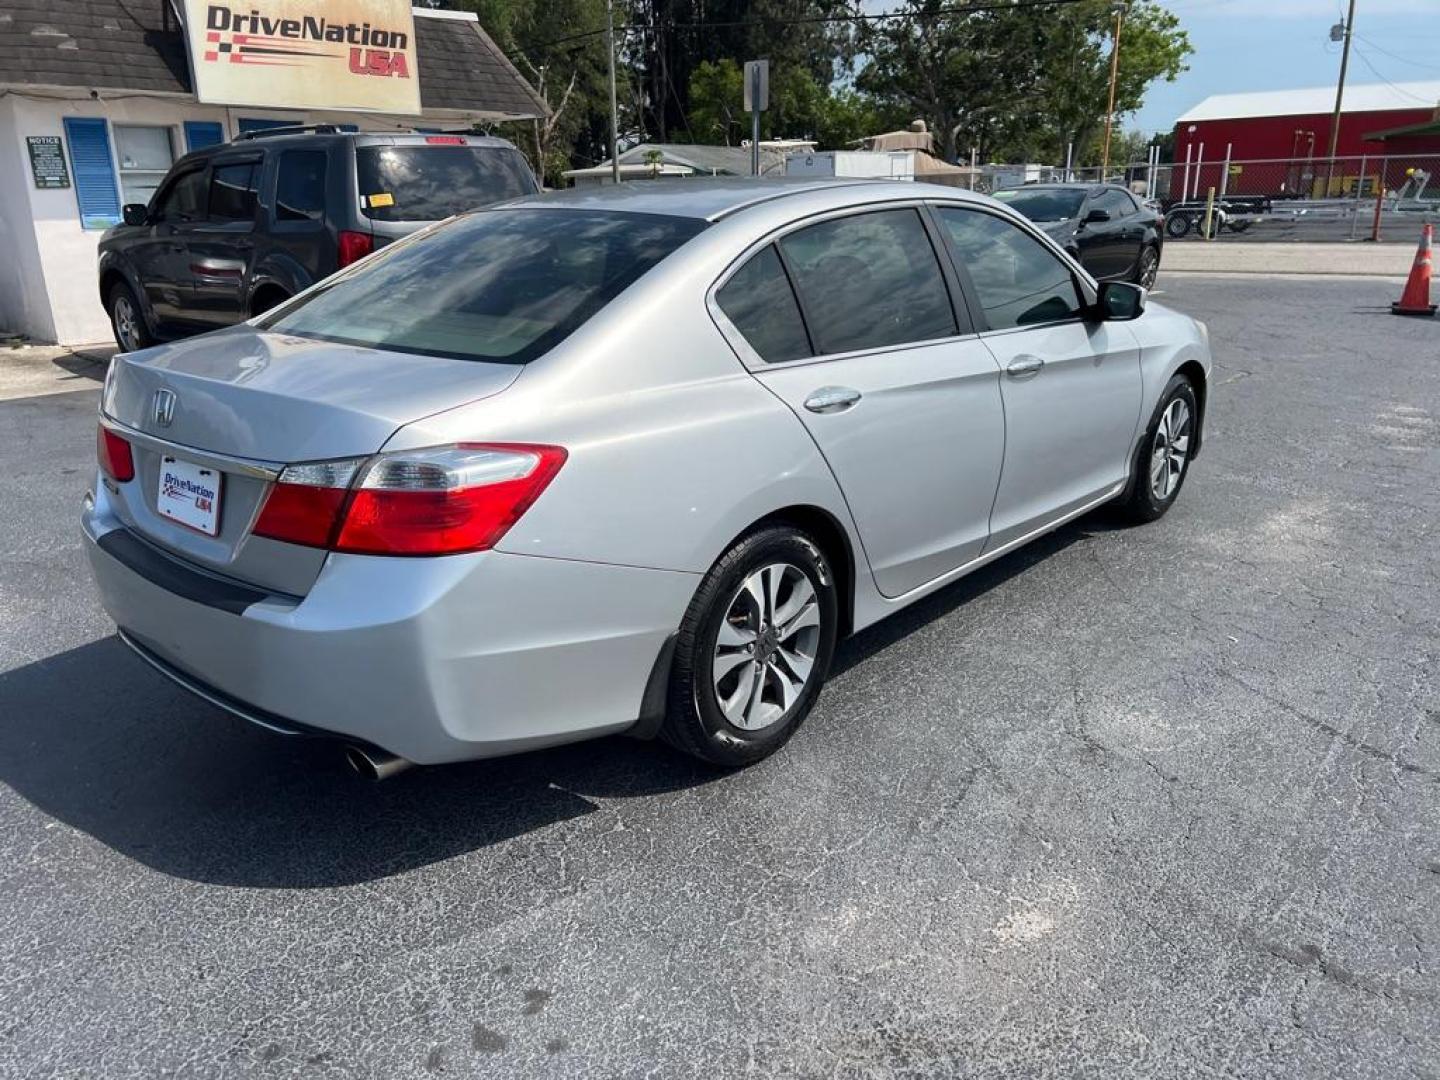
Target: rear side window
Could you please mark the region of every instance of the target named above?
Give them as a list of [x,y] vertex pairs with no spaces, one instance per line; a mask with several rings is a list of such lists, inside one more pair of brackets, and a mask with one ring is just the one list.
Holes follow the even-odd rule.
[[771,244],[753,256],[716,294],[717,304],[761,358],[768,363],[778,363],[811,356],[812,352],[799,307],[775,248]]
[[486,361],[525,363],[554,347],[640,276],[705,227],[703,220],[660,215],[569,210],[516,209],[469,214],[432,231],[395,243],[354,271],[344,272],[309,293],[304,300],[263,325],[276,332],[373,348]]
[[256,203],[256,176],[259,164],[253,162],[217,166],[212,170],[209,194],[208,215],[211,220],[230,221],[246,221],[253,220]]
[[455,214],[536,192],[537,186],[523,158],[513,149],[489,147],[427,145],[357,147],[356,164],[362,211],[376,221],[435,221]]
[[324,217],[327,155],[324,151],[302,150],[290,150],[281,154],[277,170],[275,216],[277,220],[320,220]]
[[1063,320],[1078,315],[1081,307],[1077,288],[1070,269],[1038,241],[1013,224],[989,213],[951,207],[936,208],[961,262],[969,274],[991,329],[1000,329]]
[[864,213],[820,223],[785,236],[779,243],[795,281],[817,350],[824,355],[953,336],[957,329],[946,285],[934,250],[916,209],[900,209]]

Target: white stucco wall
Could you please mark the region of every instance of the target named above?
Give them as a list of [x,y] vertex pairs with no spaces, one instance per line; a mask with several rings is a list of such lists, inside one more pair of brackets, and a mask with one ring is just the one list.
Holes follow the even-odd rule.
[[161,125],[172,128],[172,145],[177,157],[186,152],[183,121],[220,121],[226,139],[237,135],[239,117],[267,118],[294,123],[358,124],[364,130],[406,130],[414,124],[441,126],[464,121],[380,116],[353,113],[289,112],[278,110],[200,105],[189,99],[129,95],[113,99],[57,98],[37,89],[33,92],[8,92],[0,97],[0,253],[0,329],[21,333],[36,341],[72,345],[111,342],[111,331],[97,291],[97,244],[104,231],[82,229],[74,185],[67,189],[37,190],[33,183],[25,139],[33,135],[65,135],[64,117],[101,117],[109,121],[112,156],[114,149],[113,124]]

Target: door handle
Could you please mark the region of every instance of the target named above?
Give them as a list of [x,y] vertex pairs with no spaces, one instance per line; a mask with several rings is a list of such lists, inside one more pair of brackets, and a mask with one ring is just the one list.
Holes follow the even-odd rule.
[[823,387],[813,392],[804,402],[804,407],[813,413],[826,414],[842,412],[854,406],[862,397],[861,392],[845,387]]
[[1013,378],[1020,379],[1030,378],[1038,374],[1043,367],[1045,362],[1042,358],[1031,355],[1025,355],[1016,358],[1007,366],[1007,374]]

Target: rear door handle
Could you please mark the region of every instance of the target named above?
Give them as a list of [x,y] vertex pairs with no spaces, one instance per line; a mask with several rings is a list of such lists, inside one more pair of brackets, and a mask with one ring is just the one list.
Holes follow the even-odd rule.
[[842,412],[854,406],[862,397],[860,392],[850,388],[833,386],[817,389],[804,402],[804,407],[813,413],[826,414]]
[[1012,378],[1021,379],[1030,378],[1038,374],[1043,367],[1045,362],[1042,358],[1031,355],[1019,356],[1008,365],[1007,372]]

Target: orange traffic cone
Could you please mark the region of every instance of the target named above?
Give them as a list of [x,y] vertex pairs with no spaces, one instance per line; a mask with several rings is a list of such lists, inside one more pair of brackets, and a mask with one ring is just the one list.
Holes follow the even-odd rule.
[[1434,316],[1438,306],[1429,302],[1432,267],[1431,253],[1434,225],[1424,224],[1414,263],[1401,299],[1392,305],[1392,314],[1411,316]]

